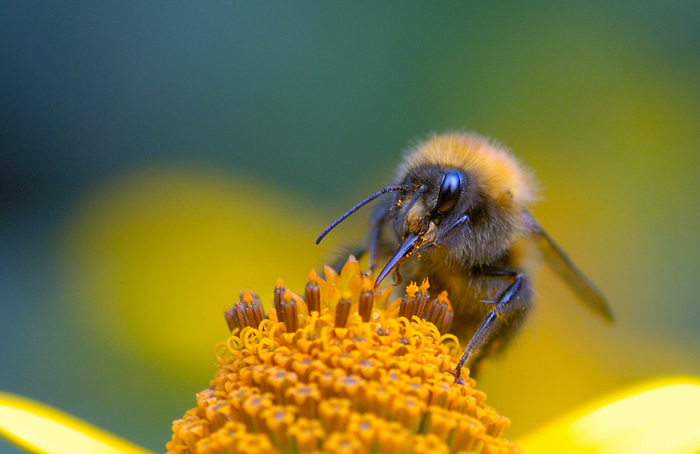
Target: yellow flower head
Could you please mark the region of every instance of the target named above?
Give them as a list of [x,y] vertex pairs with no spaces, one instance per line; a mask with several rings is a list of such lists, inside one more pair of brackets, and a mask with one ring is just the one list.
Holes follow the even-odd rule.
[[500,436],[510,422],[485,403],[485,394],[475,388],[475,380],[464,376],[465,385],[456,384],[452,373],[461,353],[458,340],[447,332],[453,313],[446,293],[432,300],[428,292],[429,283],[409,284],[404,297],[388,304],[391,288],[375,292],[371,274],[363,274],[357,261],[352,256],[339,274],[326,266],[323,279],[313,271],[308,275],[303,297],[290,291],[278,280],[274,294],[274,307],[266,318],[260,299],[253,292],[242,292],[240,301],[225,313],[232,335],[217,347],[218,371],[209,388],[197,394],[197,406],[173,423],[173,439],[166,445],[169,453],[286,453],[342,452],[353,453],[446,453],[473,452],[490,453],[521,452],[515,445]]

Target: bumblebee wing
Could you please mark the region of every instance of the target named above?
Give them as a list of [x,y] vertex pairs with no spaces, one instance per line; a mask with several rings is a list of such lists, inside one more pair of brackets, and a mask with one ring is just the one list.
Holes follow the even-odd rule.
[[613,316],[606,299],[593,283],[580,271],[566,254],[541,227],[535,220],[531,218],[533,237],[542,253],[545,260],[548,264],[556,273],[572,290],[584,304],[611,323],[613,320]]

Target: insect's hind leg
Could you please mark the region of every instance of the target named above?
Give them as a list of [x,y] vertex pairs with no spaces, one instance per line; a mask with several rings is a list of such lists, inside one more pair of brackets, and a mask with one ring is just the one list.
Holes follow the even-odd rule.
[[[484,348],[488,348],[490,343],[506,330],[515,330],[524,317],[531,303],[532,295],[528,279],[521,274],[515,274],[515,280],[492,303],[496,306],[486,316],[467,345],[455,370],[455,382],[463,384],[460,374],[462,369],[468,360],[475,358],[479,361]],[[498,345],[493,344],[493,348],[498,348]]]

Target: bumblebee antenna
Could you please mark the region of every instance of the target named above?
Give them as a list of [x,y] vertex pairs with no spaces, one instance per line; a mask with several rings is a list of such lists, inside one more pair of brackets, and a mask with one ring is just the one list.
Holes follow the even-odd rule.
[[409,185],[402,185],[398,186],[388,186],[379,191],[372,194],[353,206],[334,221],[322,232],[314,243],[319,244],[326,235],[341,222],[351,215],[353,213],[363,206],[381,195],[389,192],[408,189]]

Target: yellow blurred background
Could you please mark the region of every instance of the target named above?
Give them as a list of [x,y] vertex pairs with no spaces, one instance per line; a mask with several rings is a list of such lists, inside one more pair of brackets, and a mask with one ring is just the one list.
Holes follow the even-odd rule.
[[[492,406],[513,420],[507,435],[513,438],[605,392],[642,379],[677,374],[700,375],[699,241],[700,175],[700,6],[695,2],[543,3],[478,6],[461,3],[267,4],[77,4],[17,2],[0,4],[1,99],[0,193],[0,389],[48,403],[158,452],[170,437],[170,423],[194,405],[194,393],[206,388],[214,373],[214,346],[228,335],[222,311],[244,290],[254,289],[268,302],[278,275],[293,291],[302,292],[305,274],[333,255],[334,246],[361,239],[370,209],[361,210],[316,247],[313,242],[319,232],[346,208],[387,182],[408,143],[433,131],[467,129],[499,139],[533,169],[543,189],[533,212],[548,231],[608,297],[617,321],[612,327],[593,317],[546,268],[537,279],[538,305],[523,333],[504,356],[489,363],[478,381]],[[0,452],[15,452],[0,441]]]

